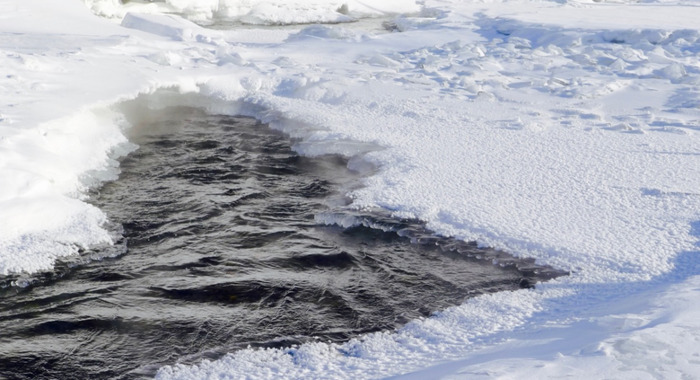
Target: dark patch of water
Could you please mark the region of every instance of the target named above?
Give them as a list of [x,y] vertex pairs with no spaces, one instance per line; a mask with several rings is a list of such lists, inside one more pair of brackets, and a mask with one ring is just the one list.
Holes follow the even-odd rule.
[[[152,376],[161,364],[190,363],[245,347],[283,347],[311,341],[343,341],[366,332],[394,329],[412,319],[429,316],[431,312],[461,303],[465,298],[483,293],[518,289],[561,274],[550,268],[537,266],[496,251],[479,249],[466,243],[433,236],[417,221],[396,220],[378,215],[352,215],[342,209],[344,199],[338,189],[348,185],[355,175],[347,170],[345,161],[337,157],[303,158],[291,151],[288,139],[251,119],[208,115],[196,110],[179,109],[167,119],[143,129],[143,134],[133,137],[141,147],[122,161],[120,180],[105,184],[93,200],[121,230],[122,239],[108,256],[116,257],[74,265],[65,262],[54,271],[35,278],[32,286],[0,288],[0,377],[19,379],[107,378],[130,379]],[[350,228],[317,224],[315,217],[321,213],[331,218],[336,213],[338,218],[352,217],[357,222]]]

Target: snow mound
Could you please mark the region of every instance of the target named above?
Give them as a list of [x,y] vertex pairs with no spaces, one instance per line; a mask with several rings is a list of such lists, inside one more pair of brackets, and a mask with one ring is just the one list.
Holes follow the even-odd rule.
[[331,27],[323,25],[313,25],[303,29],[297,33],[290,35],[287,41],[302,41],[308,39],[327,39],[350,40],[360,40],[357,32],[348,29],[337,27]]

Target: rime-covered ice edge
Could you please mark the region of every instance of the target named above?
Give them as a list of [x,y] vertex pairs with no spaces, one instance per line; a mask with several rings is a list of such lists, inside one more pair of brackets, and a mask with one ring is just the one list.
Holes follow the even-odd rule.
[[[171,105],[196,105],[214,113],[251,115],[294,137],[296,151],[309,156],[335,153],[350,157],[350,166],[367,174],[362,188],[351,193],[353,207],[386,209],[396,216],[422,219],[432,231],[500,249],[569,271],[571,275],[525,290],[478,297],[393,332],[371,334],[342,345],[316,343],[285,350],[242,350],[215,361],[161,368],[158,378],[372,378],[398,375],[408,378],[541,378],[545,377],[692,378],[700,373],[699,245],[700,223],[700,7],[686,0],[612,1],[391,1],[386,9],[363,2],[303,1],[169,1],[159,2],[0,0],[0,273],[5,275],[50,270],[57,259],[111,243],[103,212],[85,202],[88,190],[118,175],[116,158],[134,149],[125,136],[158,109]],[[201,27],[222,21],[229,29]]]

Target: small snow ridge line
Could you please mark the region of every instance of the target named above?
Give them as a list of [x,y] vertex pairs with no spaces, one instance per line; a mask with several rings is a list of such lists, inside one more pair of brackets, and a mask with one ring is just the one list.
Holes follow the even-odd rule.
[[[366,14],[368,10],[377,14],[383,14],[414,13],[419,11],[420,7],[414,2],[414,6],[405,7],[401,8],[401,3],[405,3],[410,4],[410,2],[393,0],[393,1],[381,1],[382,8],[376,2],[373,6],[364,1],[354,0],[353,2],[365,8],[361,11]],[[348,9],[347,3],[342,5],[347,9]],[[349,9],[351,11],[355,10],[355,6]]]
[[169,38],[178,41],[190,41],[207,34],[212,34],[196,24],[192,22],[173,15],[146,14],[142,13],[130,13],[126,14],[121,23],[121,26]]

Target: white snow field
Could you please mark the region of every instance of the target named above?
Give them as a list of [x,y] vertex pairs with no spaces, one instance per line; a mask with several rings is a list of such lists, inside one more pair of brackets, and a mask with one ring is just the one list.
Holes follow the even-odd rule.
[[[240,378],[543,378],[688,379],[700,377],[700,31],[700,3],[688,0],[605,1],[483,0],[376,1],[380,6],[361,1],[168,0],[162,2],[102,0],[0,0],[0,274],[49,271],[59,258],[111,243],[102,211],[86,203],[87,190],[119,175],[115,159],[133,149],[125,136],[153,109],[176,104],[203,106],[211,112],[252,115],[298,139],[294,149],[305,155],[337,153],[351,157],[350,166],[367,174],[364,187],[351,193],[356,208],[383,208],[398,216],[424,219],[433,231],[504,250],[570,271],[571,275],[524,290],[481,296],[395,331],[371,334],[340,345],[317,343],[284,350],[245,350],[194,366],[174,365],[160,369],[159,379]],[[230,23],[229,29],[208,29],[204,26],[222,20]],[[125,107],[123,100],[139,98],[141,107]],[[314,22],[346,22],[363,18],[360,23],[305,25]]]

